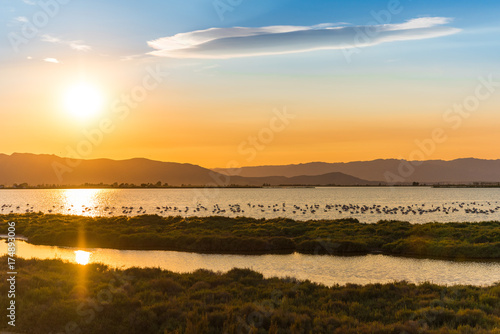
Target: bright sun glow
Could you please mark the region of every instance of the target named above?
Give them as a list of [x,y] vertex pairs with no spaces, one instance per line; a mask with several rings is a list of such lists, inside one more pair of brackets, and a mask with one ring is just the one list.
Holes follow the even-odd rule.
[[101,92],[90,84],[82,83],[72,87],[66,92],[65,99],[65,108],[71,115],[79,119],[87,119],[99,113],[103,107],[103,98]]
[[65,205],[64,209],[67,214],[72,214],[88,216],[92,216],[96,215],[96,210],[92,210],[97,207],[102,205],[107,193],[104,189],[67,189],[62,191],[62,195],[61,199],[63,200]]
[[75,251],[75,260],[77,263],[81,265],[85,265],[89,263],[90,256],[90,252],[83,251],[81,250],[77,250],[79,251]]

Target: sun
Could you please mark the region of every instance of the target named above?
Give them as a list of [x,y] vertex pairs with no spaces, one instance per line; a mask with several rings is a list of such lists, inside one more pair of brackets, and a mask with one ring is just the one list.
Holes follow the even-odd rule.
[[82,251],[83,250],[79,250],[74,252],[75,254],[75,260],[78,264],[83,265],[85,265],[89,263],[90,256],[90,252]]
[[98,88],[86,83],[79,83],[69,88],[64,97],[65,108],[70,115],[80,120],[89,119],[96,116],[103,108],[103,97]]

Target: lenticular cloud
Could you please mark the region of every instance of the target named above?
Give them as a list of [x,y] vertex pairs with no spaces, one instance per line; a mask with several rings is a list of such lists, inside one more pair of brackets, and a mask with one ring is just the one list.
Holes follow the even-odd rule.
[[172,36],[161,38],[148,42],[149,46],[156,50],[149,54],[157,56],[176,58],[198,58],[219,59],[304,52],[316,50],[335,49],[347,49],[365,47],[387,42],[433,38],[457,33],[461,29],[445,26],[452,19],[441,17],[423,17],[396,24],[390,24],[355,26],[340,26],[333,24],[323,24],[312,26],[274,26],[251,28],[247,27],[215,28],[176,34]]

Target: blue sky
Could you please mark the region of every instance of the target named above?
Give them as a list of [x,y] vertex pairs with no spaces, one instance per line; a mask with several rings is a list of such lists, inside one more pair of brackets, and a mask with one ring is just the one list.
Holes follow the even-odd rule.
[[[41,32],[83,41],[96,47],[96,52],[109,53],[116,55],[138,54],[150,51],[146,43],[150,40],[179,33],[216,27],[230,27],[234,26],[255,27],[274,25],[311,25],[330,22],[344,22],[356,25],[363,25],[373,21],[372,11],[379,12],[387,8],[389,1],[346,1],[240,0],[232,3],[242,3],[233,7],[228,0],[214,1],[210,0],[138,1],[94,1],[71,0],[68,4],[60,5],[60,11]],[[457,48],[467,56],[487,48],[486,59],[492,60],[499,47],[498,42],[500,5],[497,1],[420,1],[400,0],[402,11],[390,18],[393,23],[398,23],[415,18],[425,16],[454,18],[453,26],[466,30],[460,36],[451,38],[446,41],[440,40],[435,43],[449,43],[450,47]],[[16,32],[19,27],[13,20],[19,17],[31,18],[41,8],[37,5],[30,5],[20,0],[4,0],[0,6],[1,33],[5,37],[8,32]],[[3,57],[15,57],[9,50],[9,39],[3,37],[0,41]],[[222,21],[215,8],[217,3],[225,3],[233,10],[224,12]],[[26,48],[28,50],[44,50],[42,43],[35,41],[36,47]],[[443,58],[454,51],[444,50]],[[471,43],[477,50],[471,49]]]

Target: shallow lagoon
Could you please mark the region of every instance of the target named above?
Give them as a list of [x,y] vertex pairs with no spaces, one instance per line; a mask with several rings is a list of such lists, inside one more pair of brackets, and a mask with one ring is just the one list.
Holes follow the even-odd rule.
[[298,220],[319,219],[332,219],[353,217],[363,222],[376,222],[383,219],[408,221],[412,223],[441,222],[454,222],[500,220],[500,188],[442,188],[420,187],[339,187],[325,188],[316,188],[201,189],[72,189],[66,190],[40,189],[0,190],[0,213],[19,213],[32,212],[57,213],[94,216],[155,214],[161,215],[202,216],[220,215],[233,217],[244,216],[259,218],[287,217]]

